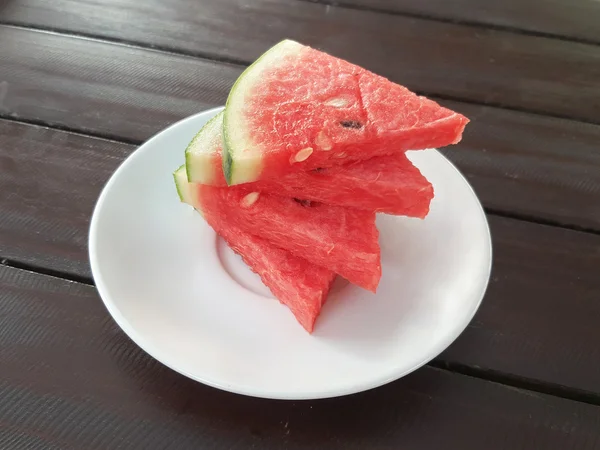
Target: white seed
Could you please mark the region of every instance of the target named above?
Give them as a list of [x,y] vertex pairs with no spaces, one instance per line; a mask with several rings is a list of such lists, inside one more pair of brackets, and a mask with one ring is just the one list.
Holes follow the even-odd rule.
[[342,159],[344,158],[348,155],[347,154],[343,152],[333,155],[335,159],[336,158]]
[[313,148],[309,147],[308,147],[301,150],[295,155],[294,160],[296,162],[301,162],[306,160],[313,152]]
[[254,192],[247,194],[241,201],[241,206],[245,208],[252,206],[258,199],[260,194],[258,193],[260,192]]
[[322,150],[327,151],[331,150],[333,146],[332,142],[328,135],[322,130],[317,135],[315,140],[315,144]]
[[337,108],[341,108],[349,105],[350,101],[346,98],[340,97],[335,97],[325,102],[325,105],[330,106],[332,106]]

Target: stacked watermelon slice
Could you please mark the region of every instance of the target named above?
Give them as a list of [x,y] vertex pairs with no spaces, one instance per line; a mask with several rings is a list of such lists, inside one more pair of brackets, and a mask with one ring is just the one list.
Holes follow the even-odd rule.
[[334,278],[338,275],[375,293],[381,276],[380,252],[375,217],[377,212],[420,218],[426,217],[434,194],[432,186],[406,156],[405,151],[445,146],[459,142],[468,119],[358,66],[287,39],[271,48],[241,75],[231,90],[225,108],[201,129],[186,149],[185,162],[174,174],[179,197],[200,212],[206,221],[242,258],[279,300],[291,310],[300,324],[310,333],[325,301]]

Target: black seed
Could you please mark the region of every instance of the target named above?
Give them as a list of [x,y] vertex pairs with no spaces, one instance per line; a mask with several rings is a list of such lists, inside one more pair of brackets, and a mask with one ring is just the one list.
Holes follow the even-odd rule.
[[362,126],[361,122],[357,121],[349,120],[347,121],[342,121],[341,120],[340,125],[346,128],[360,129]]
[[323,172],[327,169],[323,168],[316,168],[311,171],[318,173]]
[[312,203],[311,202],[311,201],[294,198],[295,201],[301,205],[305,207],[310,207]]

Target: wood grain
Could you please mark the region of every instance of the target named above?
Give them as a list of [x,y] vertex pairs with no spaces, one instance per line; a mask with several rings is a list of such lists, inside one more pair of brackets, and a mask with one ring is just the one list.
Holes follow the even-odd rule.
[[[136,42],[191,54],[204,54],[249,63],[275,43],[287,37],[312,45],[354,62],[417,91],[460,99],[598,122],[600,115],[600,47],[591,45],[479,28],[291,0],[205,0],[201,4],[192,0],[152,1],[137,3],[126,0],[93,1],[60,0],[55,2],[29,0],[9,3],[2,14],[5,21]],[[35,45],[36,39],[0,30],[2,42],[18,42],[22,45]],[[78,49],[57,38],[65,51],[78,56]],[[71,61],[80,72],[87,67]],[[45,47],[54,41],[44,35]],[[49,58],[42,53],[40,63]],[[112,64],[119,64],[118,57]]]
[[597,325],[600,320],[600,236],[508,219],[490,217],[494,256],[491,280],[482,306],[466,331],[440,359],[445,362],[462,364],[484,370],[492,370],[600,394],[600,349],[591,343],[599,341],[600,331]]
[[485,26],[502,27],[598,43],[600,39],[600,4],[595,0],[577,0],[569,2],[561,0],[457,0],[450,2],[446,0],[430,0],[426,1],[398,0],[313,0],[318,3],[346,5],[395,13],[429,17],[436,19],[478,24]]
[[486,208],[507,214],[515,214],[522,217],[536,218],[564,225],[600,230],[600,132],[600,126],[493,108],[453,102],[442,102],[447,106],[466,114],[472,121],[466,129],[463,140],[459,145],[441,150],[466,175]]
[[599,407],[512,388],[432,368],[425,368],[403,379],[378,389],[351,396],[321,401],[271,401],[235,395],[215,390],[189,380],[164,367],[141,351],[113,323],[92,287],[0,266],[0,363],[2,370],[0,417],[0,444],[1,448],[70,449],[142,448],[147,449],[230,449],[235,448],[288,449],[391,449],[401,447],[408,449],[443,448],[454,450],[508,449],[515,450],[590,450],[598,448],[600,417]]
[[[600,311],[597,300],[600,295],[600,279],[597,275],[600,264],[600,236],[490,216],[495,256],[492,280],[480,313],[464,335],[440,361],[480,367],[554,384],[600,393],[600,370],[597,347],[587,344],[600,340]],[[90,277],[86,244],[90,216],[101,187],[124,157],[133,150],[133,146],[17,123],[0,121],[0,193],[0,256],[43,269],[59,270],[81,277]]]
[[87,233],[93,209],[100,192],[110,175],[135,147],[102,139],[93,139],[72,133],[60,132],[50,129],[0,120],[0,212],[0,257],[39,267],[86,277],[91,277],[87,261]]
[[242,68],[153,51],[77,38],[0,26],[0,42],[6,43],[0,47],[0,115],[30,120],[135,141],[144,140],[162,128],[179,119],[207,108],[223,104],[229,90]]

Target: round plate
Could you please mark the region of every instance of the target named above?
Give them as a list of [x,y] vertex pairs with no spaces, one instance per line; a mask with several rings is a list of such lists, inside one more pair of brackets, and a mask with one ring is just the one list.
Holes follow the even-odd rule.
[[92,271],[100,295],[114,320],[142,349],[167,366],[195,380],[225,390],[253,396],[283,399],[302,399],[332,397],[362,391],[395,380],[422,366],[443,351],[467,326],[482,300],[489,278],[491,263],[491,240],[485,215],[473,190],[457,170],[436,149],[407,153],[434,186],[436,195],[426,220],[380,215],[377,220],[380,236],[383,275],[376,295],[344,282],[337,282],[311,335],[304,331],[287,308],[274,299],[261,282],[190,207],[179,202],[171,173],[184,162],[184,148],[204,123],[218,112],[218,108],[189,117],[156,135],[137,150],[118,168],[100,195],[91,223],[89,246]]

